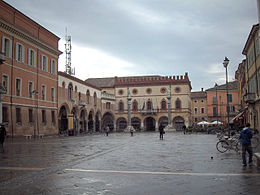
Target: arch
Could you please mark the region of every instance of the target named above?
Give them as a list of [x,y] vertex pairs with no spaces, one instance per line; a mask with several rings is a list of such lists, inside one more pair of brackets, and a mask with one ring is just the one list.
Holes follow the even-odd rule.
[[72,99],[73,97],[73,93],[72,95],[73,91],[73,87],[72,83],[69,83],[68,88],[68,99]]
[[68,110],[65,105],[64,105],[60,107],[59,112],[58,126],[59,130],[59,134],[66,134],[68,129],[68,120],[67,116]]
[[126,129],[127,125],[127,122],[125,118],[121,117],[117,119],[117,130],[120,131],[124,131],[122,130]]
[[88,117],[88,131],[93,132],[94,128],[94,116],[93,111],[90,111]]
[[144,126],[146,131],[155,131],[155,122],[156,122],[154,118],[152,117],[148,117],[144,119]]
[[168,117],[164,116],[163,116],[159,118],[158,125],[161,126],[166,127],[168,124]]
[[173,125],[176,130],[182,130],[182,129],[184,125],[184,118],[180,116],[178,116],[174,118],[173,121]]
[[104,129],[108,126],[110,130],[110,131],[114,130],[114,118],[113,114],[109,113],[111,112],[107,112],[103,115],[102,120],[102,127],[100,128]]
[[137,117],[133,117],[131,120],[131,124],[135,130],[140,131],[141,129],[141,119]]
[[81,109],[80,111],[79,120],[80,120],[79,125],[79,129],[80,133],[86,132],[87,128],[86,119],[86,110],[85,109]]

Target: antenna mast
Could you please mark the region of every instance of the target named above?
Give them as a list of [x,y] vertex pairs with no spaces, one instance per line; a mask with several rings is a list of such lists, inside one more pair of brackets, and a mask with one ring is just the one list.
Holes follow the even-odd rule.
[[65,38],[66,42],[65,45],[66,61],[65,68],[65,73],[69,74],[70,75],[75,75],[75,68],[72,69],[71,64],[71,47],[72,49],[71,44],[71,36],[67,36],[67,27],[66,29],[66,34]]

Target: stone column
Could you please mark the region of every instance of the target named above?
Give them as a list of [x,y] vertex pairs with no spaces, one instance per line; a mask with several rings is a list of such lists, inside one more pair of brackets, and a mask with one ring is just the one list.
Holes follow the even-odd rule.
[[145,122],[141,121],[141,131],[144,131],[144,123]]
[[158,122],[160,121],[156,120],[155,129],[155,131],[159,131],[158,125],[159,126]]
[[127,88],[128,92],[127,102],[128,106],[128,125],[127,130],[130,131],[131,127],[131,100],[132,98],[130,96],[130,92],[129,87]]
[[171,124],[171,90],[169,86],[167,98],[168,100],[168,127],[169,127],[173,126]]

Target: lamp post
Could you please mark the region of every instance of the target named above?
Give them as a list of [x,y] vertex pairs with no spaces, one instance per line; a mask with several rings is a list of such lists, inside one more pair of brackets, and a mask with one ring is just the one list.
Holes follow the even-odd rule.
[[226,56],[223,63],[223,65],[226,70],[226,86],[227,100],[227,121],[228,133],[228,137],[230,137],[230,133],[229,118],[229,113],[230,109],[229,106],[228,91],[228,78],[227,69],[229,61],[229,60]]
[[132,100],[130,93],[129,87],[127,87],[128,94],[127,98],[128,110],[128,129],[130,132],[132,127],[130,126],[132,126],[131,123],[131,98]]
[[218,106],[217,93],[217,87],[218,87],[217,83],[215,83],[216,93],[216,113],[217,123],[217,127],[218,125]]

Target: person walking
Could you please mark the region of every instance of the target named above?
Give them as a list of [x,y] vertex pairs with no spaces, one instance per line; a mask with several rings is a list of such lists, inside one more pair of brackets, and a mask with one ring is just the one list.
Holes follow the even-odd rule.
[[132,135],[133,137],[134,129],[131,125],[130,130],[131,137]]
[[106,136],[108,136],[109,132],[109,127],[107,125],[106,130]]
[[165,132],[164,133],[164,129],[163,125],[161,125],[159,126],[160,140],[163,140],[163,135]]
[[3,146],[6,134],[6,130],[4,126],[5,125],[1,125],[0,130],[0,142],[3,153],[4,151],[4,146]]
[[243,166],[247,166],[246,156],[246,152],[248,152],[249,158],[248,157],[248,162],[249,166],[252,166],[252,159],[253,153],[251,145],[251,139],[253,135],[252,130],[250,128],[250,123],[247,123],[245,128],[243,128],[240,134],[240,136],[242,147],[242,156]]

